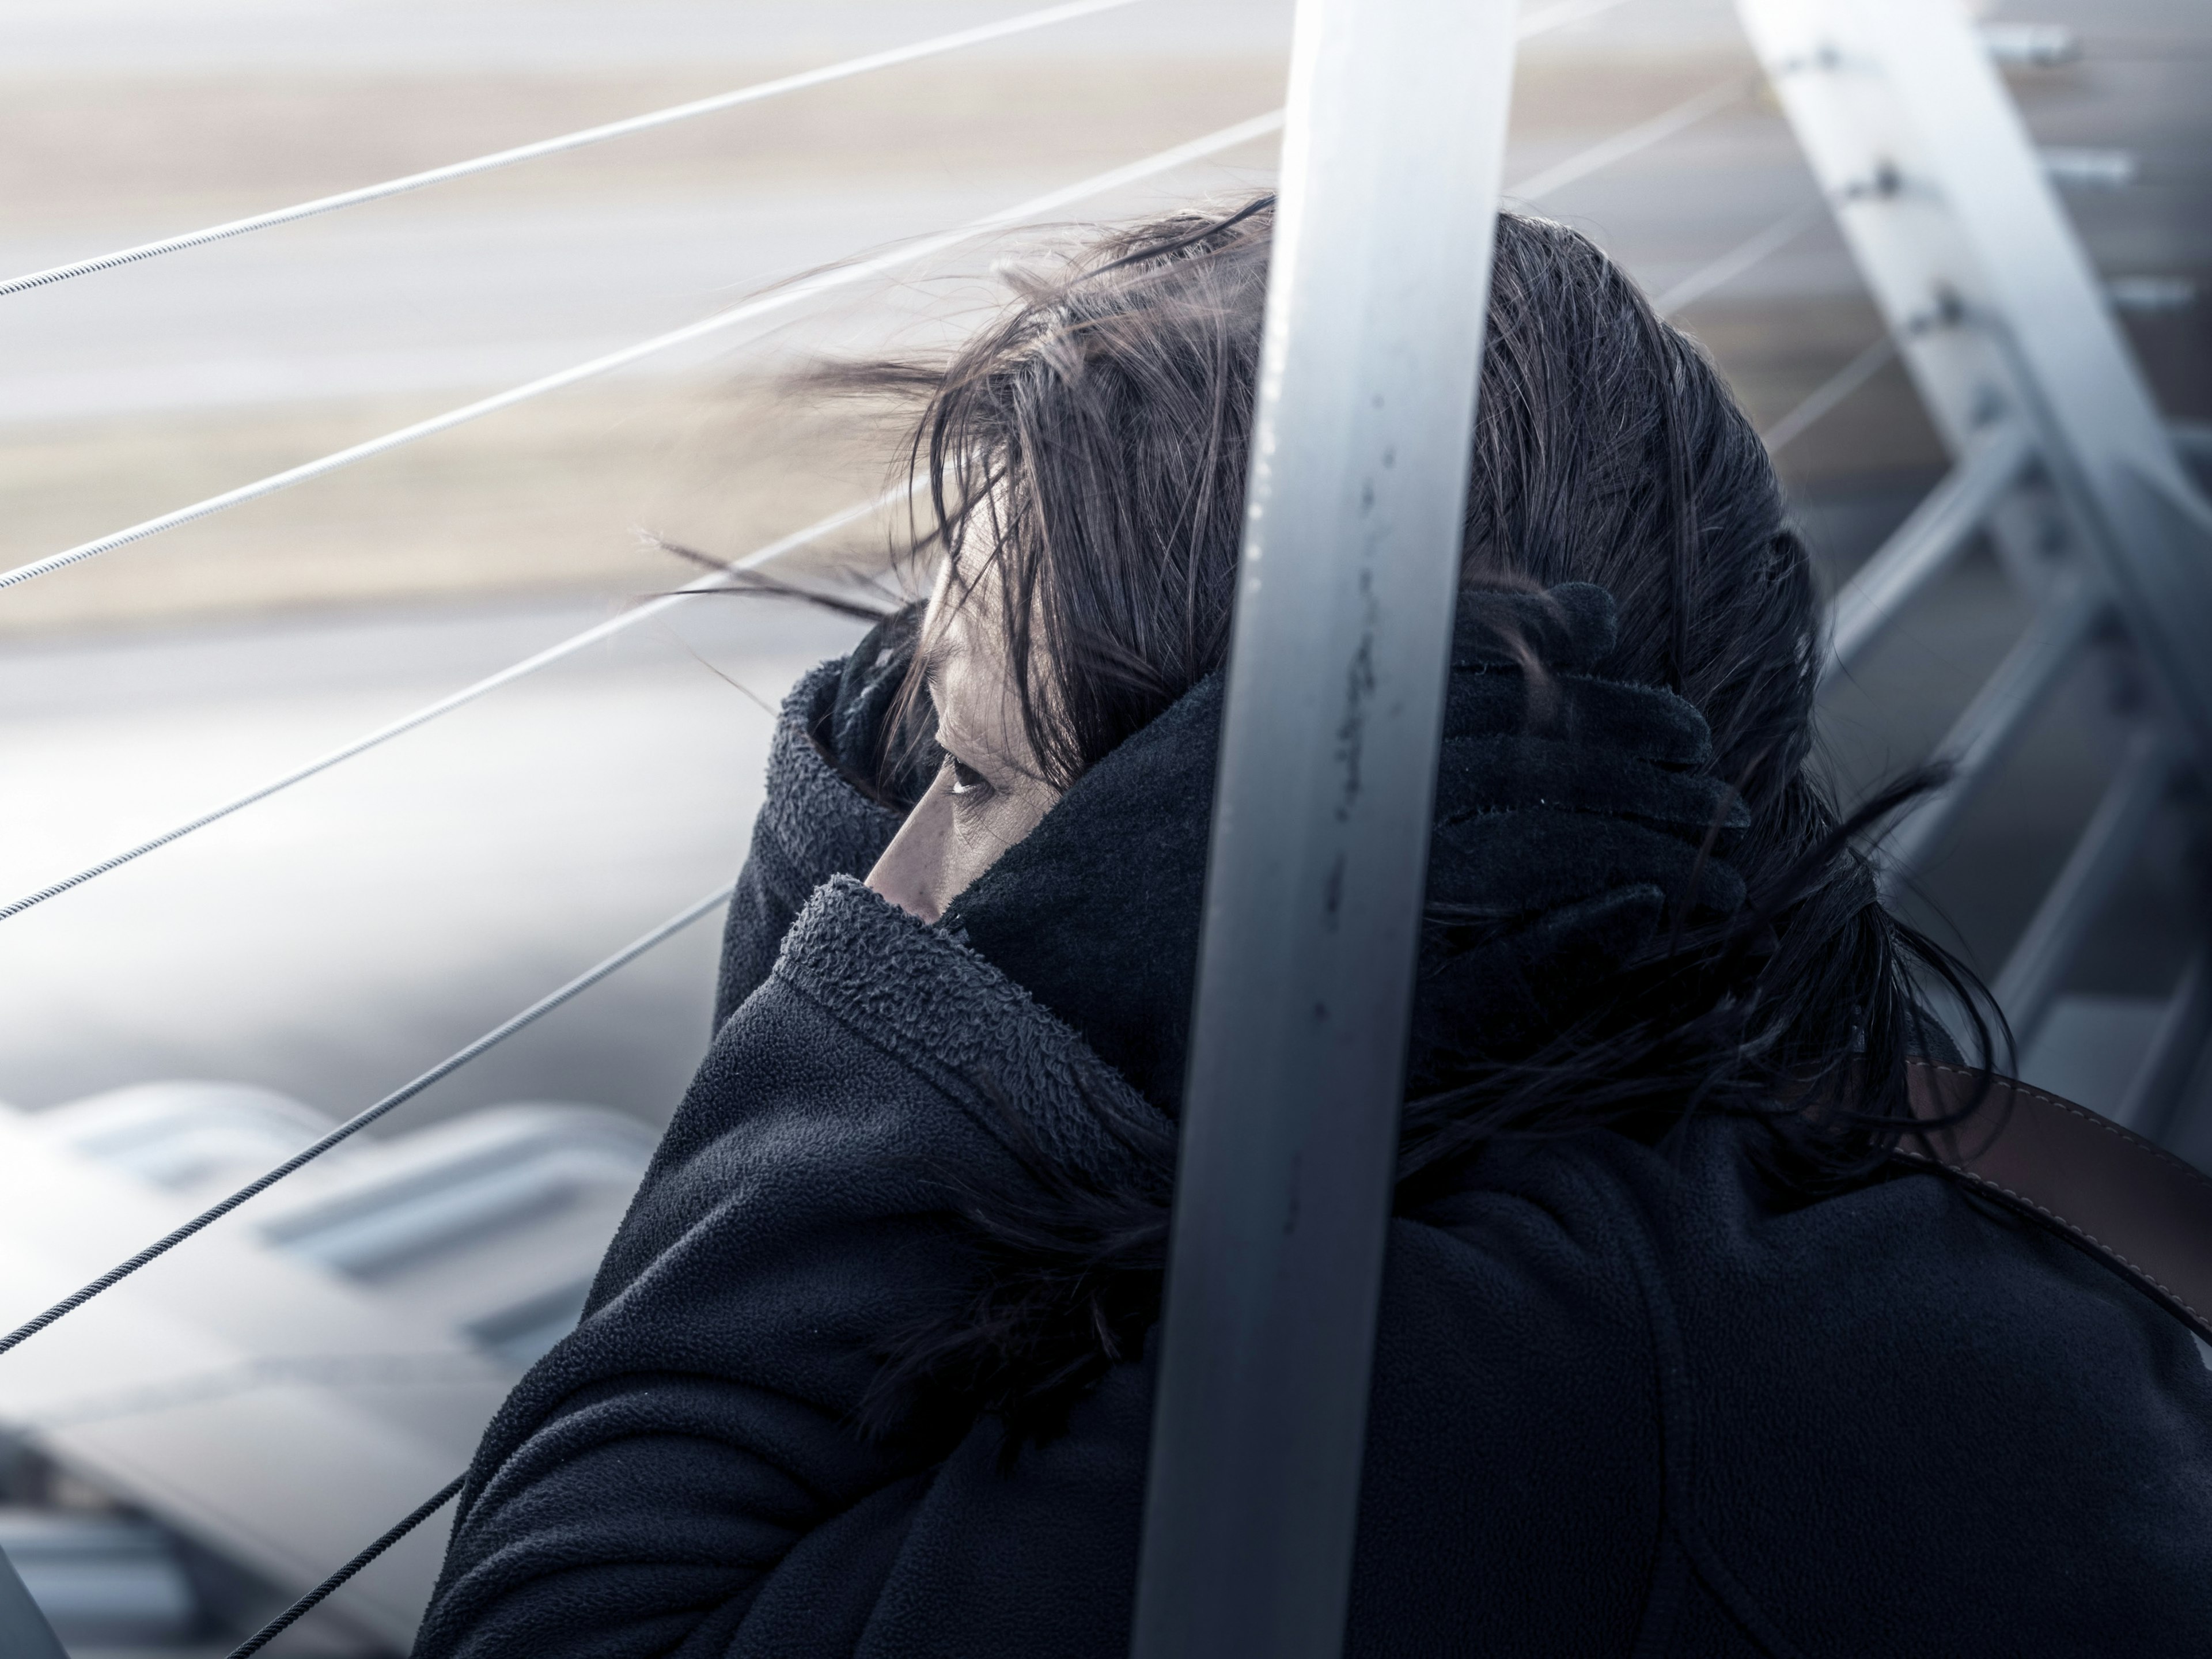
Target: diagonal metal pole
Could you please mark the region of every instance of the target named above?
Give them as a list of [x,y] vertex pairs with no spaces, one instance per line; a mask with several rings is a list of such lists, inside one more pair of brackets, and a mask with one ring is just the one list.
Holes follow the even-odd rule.
[[70,1659],[40,1607],[25,1585],[4,1552],[0,1550],[0,1654],[9,1659]]
[[1301,0],[1296,16],[1289,106],[1165,1299],[1133,1650],[1138,1659],[1325,1659],[1342,1646],[1403,1069],[1515,38],[1512,0]]
[[2195,495],[2150,393],[2021,115],[1961,9],[1905,0],[1851,0],[1850,12],[1877,53],[1883,78],[1918,137],[1925,177],[1915,184],[1939,193],[1961,243],[1972,254],[1982,290],[1963,292],[1969,310],[1993,328],[2021,392],[2051,435],[2045,462],[2100,532],[2092,538],[2112,578],[2114,599],[2146,655],[2160,668],[2177,707],[2201,744],[2212,744],[2212,659],[2203,643],[2212,622],[2211,538],[2146,506],[2129,477],[2137,473],[2181,500]]

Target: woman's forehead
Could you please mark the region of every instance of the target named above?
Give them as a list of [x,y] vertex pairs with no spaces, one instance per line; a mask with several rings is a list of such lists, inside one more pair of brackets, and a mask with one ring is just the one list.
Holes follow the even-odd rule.
[[959,584],[947,573],[940,574],[924,617],[921,644],[922,677],[942,718],[950,713],[970,719],[984,712],[981,704],[1001,702],[1006,680],[1003,642],[989,622],[990,605],[981,586]]
[[939,723],[941,740],[975,750],[969,759],[994,758],[1024,773],[1034,770],[1035,763],[1008,662],[1006,630],[999,623],[1001,610],[995,580],[962,580],[957,573],[941,572],[924,617],[919,648],[921,676]]
[[967,552],[957,562],[949,560],[940,565],[924,616],[921,642],[925,675],[934,687],[939,675],[957,659],[964,666],[981,665],[995,674],[1002,671],[1005,645],[1002,629],[995,625],[999,611],[994,582],[987,579],[983,561]]

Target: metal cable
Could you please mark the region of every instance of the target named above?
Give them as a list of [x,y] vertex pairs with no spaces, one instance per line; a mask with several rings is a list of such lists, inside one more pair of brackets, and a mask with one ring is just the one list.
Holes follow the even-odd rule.
[[227,1659],[248,1659],[458,1494],[465,1482],[465,1474],[456,1477],[417,1509],[368,1546],[233,1650]]
[[1889,362],[1898,349],[1893,337],[1886,333],[1868,346],[1761,435],[1771,454],[1775,454],[1850,397]]
[[[8,920],[210,825],[586,647],[658,616],[685,598],[725,587],[729,578],[718,576],[659,599],[586,630],[286,772],[171,829],[0,907],[0,922]],[[851,507],[750,554],[730,567],[734,574],[757,569],[860,518],[902,494],[896,490],[873,502]],[[1524,37],[1612,9],[1624,0],[1565,0],[1565,3],[1531,15],[1521,27]],[[1137,166],[1152,169],[1158,158]],[[1279,123],[1279,113],[1260,121]]]
[[1669,316],[1739,277],[1790,242],[1826,216],[1826,202],[1816,199],[1795,209],[1674,285],[1653,301],[1654,308],[1662,316]]
[[[1279,131],[1285,114],[1279,109],[981,217],[957,230],[927,237],[877,256],[816,273],[695,322],[70,549],[0,574],[1,590],[403,447],[538,397],[603,374],[842,287],[860,283],[949,249],[975,235],[1028,220]],[[1551,171],[1579,167],[1577,177],[1657,141],[1698,116],[1691,111],[1724,89],[1717,88]],[[1610,10],[1626,0],[1563,0],[1524,19],[1517,33],[1523,40]],[[1523,192],[1553,187],[1541,174]]]
[[729,566],[727,574],[712,576],[630,609],[323,754],[152,837],[0,907],[3,922],[457,709],[491,692],[659,616],[693,596],[728,590],[735,578],[762,568],[906,495],[900,488],[875,501],[852,506],[757,550]]
[[602,375],[648,357],[949,250],[977,234],[1043,216],[1073,204],[1273,134],[1282,127],[1283,113],[1279,109],[981,217],[958,229],[921,239],[882,254],[816,273],[704,319],[124,529],[0,574],[1,590],[374,457],[550,392]]
[[1,297],[195,247],[631,135],[1135,3],[1138,0],[1072,0],[1064,3],[662,109],[415,173],[0,282]]
[[[727,586],[727,577],[715,577],[654,600],[580,633],[314,758],[163,832],[0,907],[0,922],[9,919],[446,714],[487,694],[662,613],[685,598]],[[754,570],[818,539],[893,501],[901,492],[894,491],[876,501],[851,507],[754,552],[731,567],[733,574]],[[1594,4],[1565,4],[1534,15],[1523,25],[1524,32],[1537,32],[1611,9],[1621,0],[1599,0]]]
[[9,1352],[436,1083],[715,909],[730,896],[735,883],[727,883],[702,898],[340,1125],[296,1154],[207,1209],[0,1339],[0,1355]]
[[1759,82],[1757,77],[1735,77],[1685,100],[1647,121],[1632,126],[1505,189],[1505,196],[1530,203],[1648,149],[1746,97]]

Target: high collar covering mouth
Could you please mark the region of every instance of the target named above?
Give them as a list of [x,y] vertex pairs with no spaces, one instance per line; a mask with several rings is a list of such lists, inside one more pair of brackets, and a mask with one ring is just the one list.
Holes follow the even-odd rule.
[[[1608,677],[1618,622],[1612,595],[1592,584],[1568,584],[1544,592],[1468,589],[1459,601],[1439,767],[1407,1074],[1409,1096],[1449,1088],[1470,1066],[1525,1055],[1575,1021],[1609,976],[1681,921],[1723,917],[1742,905],[1745,889],[1728,855],[1747,818],[1741,802],[1711,775],[1711,738],[1698,710],[1672,691]],[[1211,675],[1082,775],[1036,829],[947,908],[941,923],[1073,1028],[1148,1099],[1173,1114],[1182,1102],[1224,683]]]

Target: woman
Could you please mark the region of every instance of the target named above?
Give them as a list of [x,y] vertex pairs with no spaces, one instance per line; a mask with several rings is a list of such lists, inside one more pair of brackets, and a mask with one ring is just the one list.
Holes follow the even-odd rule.
[[[1915,975],[1969,988],[1943,957],[1884,912],[1849,833],[1807,771],[1821,607],[1764,452],[1706,362],[1587,241],[1558,226],[1507,217],[1499,230],[1347,1643],[1360,1656],[2212,1653],[2212,1379],[2184,1328],[2089,1258],[1885,1157],[1905,1106],[1905,1059],[1943,1043],[1915,1001]],[[727,933],[715,1041],[606,1260],[580,1328],[532,1371],[485,1437],[419,1655],[1121,1656],[1128,1640],[1157,1313],[1272,204],[1170,218],[1021,277],[1009,313],[944,368],[878,367],[850,378],[921,394],[911,462],[927,489],[935,592],[793,690]]]

